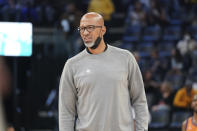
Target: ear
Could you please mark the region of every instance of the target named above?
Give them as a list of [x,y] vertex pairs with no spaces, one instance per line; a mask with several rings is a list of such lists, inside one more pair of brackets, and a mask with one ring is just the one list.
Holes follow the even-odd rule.
[[102,28],[102,33],[103,37],[106,32],[106,27],[104,25]]

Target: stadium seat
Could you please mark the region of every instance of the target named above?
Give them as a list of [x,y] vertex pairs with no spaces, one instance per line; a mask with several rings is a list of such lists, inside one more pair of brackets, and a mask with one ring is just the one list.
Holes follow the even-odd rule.
[[143,33],[142,40],[145,41],[152,41],[150,42],[158,41],[160,37],[161,33],[161,28],[158,26],[149,26],[145,28]]
[[130,43],[134,42],[138,42],[140,40],[141,28],[140,26],[129,26],[126,30],[124,35],[123,36],[123,42]]
[[151,108],[155,100],[154,94],[152,93],[146,93],[146,96],[149,109]]
[[138,42],[137,49],[138,50],[140,55],[142,58],[145,57],[149,57],[150,55],[151,50],[154,48],[154,44],[151,42],[140,42],[139,44]]
[[131,43],[122,43],[120,46],[120,48],[125,49],[131,51],[134,49],[134,45]]
[[158,128],[158,129],[162,128],[166,128],[168,126],[170,119],[169,115],[170,117],[170,111],[168,110],[158,110],[156,111],[155,111],[151,113],[152,119],[152,120],[149,126],[151,128]]
[[182,124],[183,121],[187,119],[187,118],[191,116],[191,112],[190,112],[176,111],[178,112],[173,112],[172,117],[172,121],[170,125],[171,128],[180,128]]
[[171,55],[171,50],[175,47],[175,43],[172,41],[163,41],[159,43],[158,44],[159,52],[159,56],[162,57],[167,57]]
[[164,29],[163,40],[168,41],[176,41],[180,40],[181,34],[182,33],[181,30],[180,26],[169,26]]

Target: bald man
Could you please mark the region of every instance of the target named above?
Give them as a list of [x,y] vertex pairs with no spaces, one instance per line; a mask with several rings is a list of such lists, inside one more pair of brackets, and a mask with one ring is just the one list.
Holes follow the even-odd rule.
[[134,131],[134,122],[132,114],[131,106],[135,109],[136,131],[144,131],[148,129],[148,109],[141,73],[133,55],[128,51],[114,47],[105,43],[103,37],[106,32],[106,28],[104,25],[104,21],[102,16],[94,12],[90,12],[82,16],[78,30],[79,30],[82,39],[86,47],[84,50],[75,56],[67,60],[62,73],[59,90],[59,130],[62,131]]

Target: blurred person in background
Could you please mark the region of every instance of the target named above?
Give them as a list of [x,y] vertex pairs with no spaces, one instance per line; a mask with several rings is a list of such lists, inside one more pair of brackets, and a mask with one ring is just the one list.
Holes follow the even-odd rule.
[[14,129],[13,125],[9,125],[8,124],[7,129],[6,131],[15,131],[15,127]]
[[197,131],[197,95],[195,95],[193,99],[191,105],[192,110],[193,108],[193,116],[192,116],[185,120],[182,124],[182,131]]
[[164,78],[169,66],[169,62],[167,60],[163,59],[161,59],[159,55],[159,51],[157,49],[153,49],[150,53],[150,59],[147,61],[148,65],[148,69],[150,69],[153,75],[153,77],[156,81],[161,82],[162,82],[162,81]]
[[57,29],[54,34],[54,42],[56,46],[58,49],[59,50],[55,51],[59,53],[61,49],[65,54],[65,49],[69,58],[73,56],[79,52],[80,52],[81,46],[84,44],[81,44],[80,39],[81,41],[80,36],[77,30],[75,29],[78,27],[81,15],[82,15],[81,11],[76,7],[74,3],[72,3],[72,2],[65,5],[63,13],[60,16],[59,21],[58,19]]
[[[132,117],[131,106],[133,107],[135,112],[136,128],[137,131],[148,131],[148,122],[149,118],[148,109],[141,72],[133,55],[128,51],[111,46],[104,42],[104,34],[106,33],[106,29],[103,17],[99,14],[95,12],[91,12],[86,14],[81,18],[79,30],[82,39],[86,47],[84,50],[75,56],[67,60],[62,73],[59,89],[59,131],[79,131],[83,130],[90,131],[98,130],[96,131],[134,131],[134,121]],[[74,124],[76,119],[76,125]]]
[[161,110],[159,109],[163,110],[161,109],[171,110],[173,100],[174,96],[174,95],[171,83],[167,82],[164,82],[161,84],[160,91],[158,94],[155,94],[157,97],[156,103],[152,106],[152,111]]
[[196,62],[197,56],[197,42],[193,37],[191,34],[192,33],[185,32],[183,37],[184,38],[180,40],[177,45],[177,48],[180,52],[184,58],[183,61],[184,59],[184,70],[187,71],[191,68],[192,64],[196,66],[197,64],[197,60]]
[[158,81],[154,79],[152,71],[148,70],[146,70],[143,74],[144,85],[146,93],[148,93],[157,94],[158,92],[158,91],[160,84]]
[[186,53],[191,52],[197,47],[197,41],[194,39],[192,37],[189,33],[185,32],[185,33],[182,40],[179,41],[177,45],[177,48],[180,52],[182,56],[186,55]]
[[157,4],[155,0],[151,0],[150,2],[150,6],[147,11],[147,20],[146,18],[147,22],[147,25],[151,25],[150,26],[154,25],[158,25],[159,21],[160,15],[158,4],[158,2]]
[[11,89],[11,75],[8,68],[6,64],[6,62],[4,58],[5,57],[0,56],[0,96],[3,98],[5,98],[9,93]]
[[167,72],[164,79],[166,81],[170,81],[168,82],[172,83],[173,90],[176,90],[182,87],[184,80],[183,82],[184,78],[184,75],[182,71],[183,67],[184,67],[183,60],[183,59],[180,53],[177,49],[172,49],[170,59],[170,63],[171,69],[167,71]]
[[175,110],[182,110],[186,111],[190,110],[191,105],[193,97],[195,97],[193,96],[197,94],[197,93],[192,87],[193,82],[189,79],[187,79],[185,83],[185,86],[177,91],[176,95],[175,96],[173,101],[173,105],[175,108]]
[[142,4],[140,1],[136,1],[134,5],[134,9],[133,9],[128,12],[128,17],[126,21],[129,27],[130,26],[145,26],[146,24],[146,14]]
[[0,56],[0,131],[4,131],[6,127],[5,124],[4,118],[4,114],[3,109],[4,109],[3,104],[4,103],[2,103],[5,98],[6,100],[7,95],[10,93],[11,85],[11,75],[8,68],[7,69],[6,63],[4,57]]
[[183,68],[183,57],[178,49],[174,48],[176,49],[172,49],[171,52],[171,68],[173,69],[177,69],[182,70]]
[[105,21],[107,21],[111,20],[111,17],[112,15],[115,11],[114,5],[112,0],[90,0],[89,6],[88,8],[88,12],[96,12],[102,15]]

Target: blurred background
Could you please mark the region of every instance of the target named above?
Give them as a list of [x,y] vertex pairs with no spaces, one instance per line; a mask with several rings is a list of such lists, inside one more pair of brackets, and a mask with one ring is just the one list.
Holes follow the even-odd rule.
[[[197,88],[197,0],[100,0],[0,0],[0,22],[27,22],[32,23],[32,38],[33,44],[29,55],[15,56],[3,54],[3,38],[0,34],[0,92],[7,126],[17,131],[58,131],[58,89],[60,76],[64,65],[67,59],[75,55],[85,48],[77,30],[81,16],[86,12],[93,11],[100,13],[104,16],[107,32],[104,39],[108,44],[129,50],[133,53],[139,65],[142,72],[148,103],[151,118],[149,124],[149,130],[162,131],[172,131],[179,130],[183,121],[188,117],[192,115],[191,103],[193,95],[196,94]],[[7,29],[17,35],[20,30],[9,27]],[[12,51],[18,50],[13,44]],[[25,37],[25,30],[21,35]],[[0,31],[1,32],[3,26],[1,26]]]

